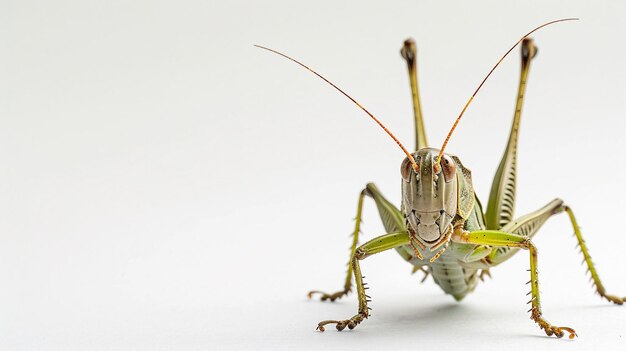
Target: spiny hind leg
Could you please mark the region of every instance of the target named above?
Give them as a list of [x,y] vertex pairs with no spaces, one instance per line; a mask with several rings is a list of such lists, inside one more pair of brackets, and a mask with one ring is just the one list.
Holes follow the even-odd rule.
[[[587,271],[591,274],[592,280],[598,294],[609,301],[619,305],[623,304],[626,300],[626,298],[613,295],[607,294],[591,258],[590,254],[575,217],[570,207],[566,205],[559,199],[555,199],[541,209],[521,217],[511,222],[502,228],[502,231],[518,234],[528,238],[532,238],[546,221],[554,215],[563,212],[567,213],[577,239],[580,251],[583,255],[587,267]],[[511,248],[495,249],[488,258],[494,265],[501,263],[511,257],[517,250]]]
[[570,340],[576,336],[576,332],[572,328],[564,326],[555,326],[548,322],[544,317],[541,309],[539,288],[537,264],[538,256],[536,248],[528,237],[503,231],[489,230],[470,231],[456,230],[452,237],[452,241],[460,243],[483,245],[495,247],[509,247],[525,249],[529,251],[530,257],[530,267],[531,301],[532,307],[529,311],[531,312],[531,317],[548,336],[554,335],[560,338],[565,334],[563,333],[568,331]]
[[521,45],[521,52],[522,56],[520,78],[514,116],[509,137],[505,151],[493,180],[486,212],[485,219],[487,229],[499,229],[512,220],[514,211],[516,194],[516,177],[517,147],[521,114],[527,79],[531,62],[537,51],[532,39],[526,38]]
[[421,104],[419,94],[417,72],[417,53],[416,44],[413,39],[407,39],[404,44],[401,50],[401,56],[406,60],[408,69],[414,112],[414,124],[416,144],[416,150],[428,147],[421,108]]
[[359,247],[352,256],[351,265],[353,274],[355,278],[359,304],[357,314],[348,319],[342,320],[325,320],[318,323],[317,330],[321,331],[325,331],[325,326],[329,324],[336,324],[336,329],[342,331],[347,327],[352,330],[365,319],[369,318],[369,308],[367,304],[370,297],[364,293],[366,289],[360,267],[359,261],[371,255],[400,246],[405,245],[409,243],[409,236],[407,231],[402,232],[386,234],[373,239]]

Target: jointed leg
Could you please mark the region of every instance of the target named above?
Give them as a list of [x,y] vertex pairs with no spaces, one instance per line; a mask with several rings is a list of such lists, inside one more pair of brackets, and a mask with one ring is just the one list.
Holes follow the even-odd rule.
[[532,40],[527,38],[522,43],[521,49],[522,57],[522,61],[516,106],[512,125],[507,145],[503,156],[493,180],[485,218],[487,229],[500,229],[513,219],[516,193],[516,173],[517,147],[521,114],[527,79],[531,61],[536,54],[537,50]]
[[352,257],[351,264],[356,283],[359,304],[358,313],[349,319],[343,320],[326,320],[319,323],[317,329],[321,331],[325,331],[325,326],[329,324],[336,324],[336,329],[340,331],[346,328],[353,329],[360,323],[369,316],[369,308],[367,305],[369,298],[365,293],[366,289],[363,282],[359,261],[371,255],[409,243],[409,237],[408,232],[404,231],[403,232],[393,233],[380,236],[362,245],[357,249]]
[[569,334],[570,339],[576,336],[575,331],[569,327],[559,327],[551,324],[543,318],[541,309],[539,287],[537,265],[538,256],[536,248],[529,238],[524,236],[501,231],[489,230],[485,230],[469,232],[458,230],[452,236],[453,241],[461,243],[468,243],[482,245],[487,245],[497,247],[514,247],[528,250],[530,254],[531,294],[532,298],[529,302],[532,304],[531,313],[531,317],[548,336],[554,335],[561,338],[566,330]]
[[[573,213],[570,207],[566,205],[559,199],[555,199],[541,209],[521,217],[504,226],[501,231],[517,234],[527,238],[532,238],[547,220],[556,214],[563,212],[567,213],[575,233],[580,250],[583,255],[594,284],[599,295],[609,301],[620,305],[625,302],[625,298],[621,298],[613,295],[607,294],[589,254],[589,252]],[[511,257],[518,249],[504,248],[506,249],[494,250],[489,257],[490,262],[494,265],[496,265]]]
[[626,301],[626,297],[620,297],[608,294],[607,294],[605,289],[600,279],[595,267],[593,263],[587,247],[581,233],[573,212],[570,207],[563,205],[562,208],[568,215],[575,232],[581,252],[583,255],[589,271],[592,277],[594,284],[599,295],[607,300],[616,304],[621,305]]
[[416,146],[416,150],[419,150],[428,146],[424,126],[418,87],[417,70],[416,64],[417,58],[416,59],[417,53],[415,41],[412,39],[407,39],[404,43],[401,53],[402,57],[406,60],[408,68],[414,110],[414,114]]
[[350,257],[348,263],[348,270],[343,289],[334,293],[330,294],[321,291],[313,290],[308,293],[308,297],[311,298],[315,294],[321,294],[321,301],[329,300],[334,302],[336,300],[350,293],[352,289],[352,277],[353,269],[352,260],[358,243],[358,239],[360,232],[361,219],[364,199],[366,193],[366,189],[363,189],[359,196],[355,227],[352,236],[353,238],[350,250]]
[[489,269],[481,269],[479,274],[478,276],[480,280],[484,282],[484,277],[487,276],[490,278],[492,278]]
[[421,271],[423,274],[423,276],[421,280],[420,279],[420,283],[424,283],[428,277],[431,273],[430,268],[429,266],[414,266],[412,270],[411,274],[415,274],[416,272]]
[[356,219],[352,243],[350,250],[350,257],[348,263],[348,271],[344,283],[344,289],[330,294],[320,291],[315,290],[308,293],[309,299],[315,294],[320,294],[322,301],[330,300],[331,301],[341,298],[351,292],[352,286],[353,267],[352,263],[356,248],[357,248],[360,231],[360,227],[362,220],[362,212],[365,196],[371,197],[376,204],[382,221],[385,228],[388,233],[393,233],[405,230],[404,222],[404,218],[398,209],[384,197],[373,183],[369,183],[361,192],[359,196]]

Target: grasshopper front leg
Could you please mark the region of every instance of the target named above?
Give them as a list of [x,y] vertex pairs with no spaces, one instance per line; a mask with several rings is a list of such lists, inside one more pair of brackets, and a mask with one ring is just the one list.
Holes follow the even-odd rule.
[[342,331],[347,327],[352,330],[365,319],[369,317],[369,308],[367,304],[369,301],[369,296],[364,293],[366,289],[363,282],[363,278],[360,267],[359,261],[371,255],[403,245],[409,244],[409,236],[407,230],[402,232],[386,234],[373,239],[359,247],[352,256],[351,265],[356,283],[359,304],[358,313],[349,319],[341,320],[324,320],[317,325],[317,330],[321,331],[325,331],[325,326],[329,324],[336,324],[337,331]]
[[572,339],[576,336],[575,330],[569,327],[561,327],[550,324],[544,317],[541,309],[539,288],[537,264],[538,258],[537,250],[531,239],[526,236],[493,230],[481,230],[469,232],[458,229],[453,234],[451,239],[455,242],[469,244],[486,245],[496,247],[509,247],[525,249],[530,252],[531,298],[532,307],[531,310],[531,317],[548,336],[554,335],[560,338],[564,335],[564,331],[569,332],[569,338]]

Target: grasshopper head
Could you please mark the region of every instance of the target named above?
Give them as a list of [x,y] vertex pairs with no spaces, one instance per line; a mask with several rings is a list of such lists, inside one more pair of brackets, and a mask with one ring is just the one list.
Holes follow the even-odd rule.
[[409,230],[426,246],[432,246],[443,238],[457,212],[458,190],[457,166],[450,156],[444,154],[439,164],[435,163],[440,150],[431,148],[424,148],[412,154],[418,167],[417,173],[407,157],[401,165],[402,183],[402,211],[405,217]]

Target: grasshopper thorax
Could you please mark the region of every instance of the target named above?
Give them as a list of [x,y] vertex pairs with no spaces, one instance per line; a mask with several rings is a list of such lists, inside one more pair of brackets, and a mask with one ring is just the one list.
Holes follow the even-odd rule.
[[405,218],[406,224],[413,240],[419,240],[424,247],[433,247],[446,238],[446,234],[452,229],[452,221],[457,213],[458,190],[457,167],[451,156],[443,154],[440,164],[436,162],[440,150],[432,148],[424,148],[412,154],[418,167],[417,172],[406,157],[401,166],[402,182],[402,212]]

